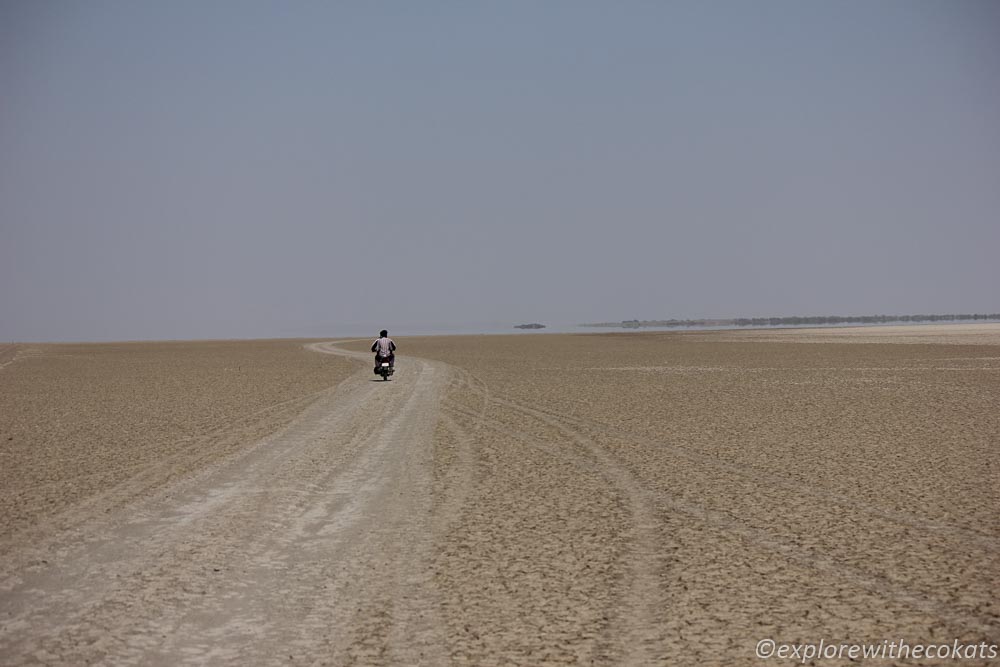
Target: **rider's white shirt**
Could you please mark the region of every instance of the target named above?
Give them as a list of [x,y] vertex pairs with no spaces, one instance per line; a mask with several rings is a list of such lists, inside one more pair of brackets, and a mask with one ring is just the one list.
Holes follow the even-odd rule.
[[386,357],[392,354],[392,346],[394,344],[391,338],[383,337],[374,342],[378,345],[377,353],[382,357]]

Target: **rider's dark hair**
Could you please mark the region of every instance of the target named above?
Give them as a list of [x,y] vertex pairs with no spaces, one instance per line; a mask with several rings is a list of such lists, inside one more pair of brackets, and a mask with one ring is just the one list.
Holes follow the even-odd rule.
[[387,337],[388,333],[386,329],[385,331],[384,329],[380,331],[380,337]]

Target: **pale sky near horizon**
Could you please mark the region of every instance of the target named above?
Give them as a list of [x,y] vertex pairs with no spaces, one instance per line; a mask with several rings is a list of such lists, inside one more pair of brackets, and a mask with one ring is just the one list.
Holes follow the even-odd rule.
[[1000,3],[988,1],[688,2],[90,2],[0,1],[0,340],[87,340],[338,335],[354,329],[593,321],[700,317],[1000,311]]

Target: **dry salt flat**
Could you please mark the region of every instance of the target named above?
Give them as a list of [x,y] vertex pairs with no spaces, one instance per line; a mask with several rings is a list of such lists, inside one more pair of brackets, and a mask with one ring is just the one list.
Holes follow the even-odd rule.
[[388,384],[372,376],[365,342],[276,341],[21,347],[0,352],[0,466],[5,509],[0,548],[0,653],[5,664],[759,664],[754,645],[765,638],[791,642],[997,642],[1000,637],[1000,479],[995,456],[1000,437],[1000,327],[993,325],[816,330],[434,337],[400,339],[399,371]]

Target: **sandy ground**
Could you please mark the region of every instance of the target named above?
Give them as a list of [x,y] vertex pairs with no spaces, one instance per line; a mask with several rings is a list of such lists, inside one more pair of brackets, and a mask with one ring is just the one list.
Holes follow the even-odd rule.
[[308,352],[299,341],[208,341],[204,342],[26,345],[0,347],[0,547],[0,557],[9,548],[31,540],[23,531],[50,530],[53,520],[70,526],[77,516],[59,518],[67,510],[79,510],[85,502],[88,511],[109,512],[125,506],[133,499],[230,454],[288,423],[307,405],[354,370],[348,361]]
[[[438,337],[400,340],[399,370],[391,383],[377,382],[366,362],[352,367],[344,349],[364,350],[364,342],[282,347],[280,368],[307,355],[320,369],[296,396],[290,416],[269,421],[262,438],[217,413],[214,435],[179,454],[169,432],[138,428],[125,391],[109,412],[87,418],[94,432],[127,433],[123,440],[98,439],[71,461],[49,422],[62,419],[69,434],[80,420],[57,389],[66,364],[85,361],[20,347],[0,373],[0,436],[47,444],[34,454],[22,452],[0,473],[8,506],[0,571],[0,662],[7,664],[635,664],[758,664],[753,647],[765,637],[788,642],[1000,642],[1000,477],[996,454],[1000,436],[1000,330],[971,327],[895,339],[888,329],[835,330],[766,332],[654,333]],[[153,453],[139,466],[52,510],[45,496],[26,492],[37,474],[72,496],[76,470],[117,458],[124,447]],[[179,406],[172,420],[198,433],[181,411],[276,383],[276,377],[247,379]],[[107,368],[127,350],[115,349],[94,369],[89,382],[108,387]],[[226,432],[235,443],[208,457],[203,453]],[[25,370],[49,364],[54,378]],[[373,420],[374,406],[390,416]]]

